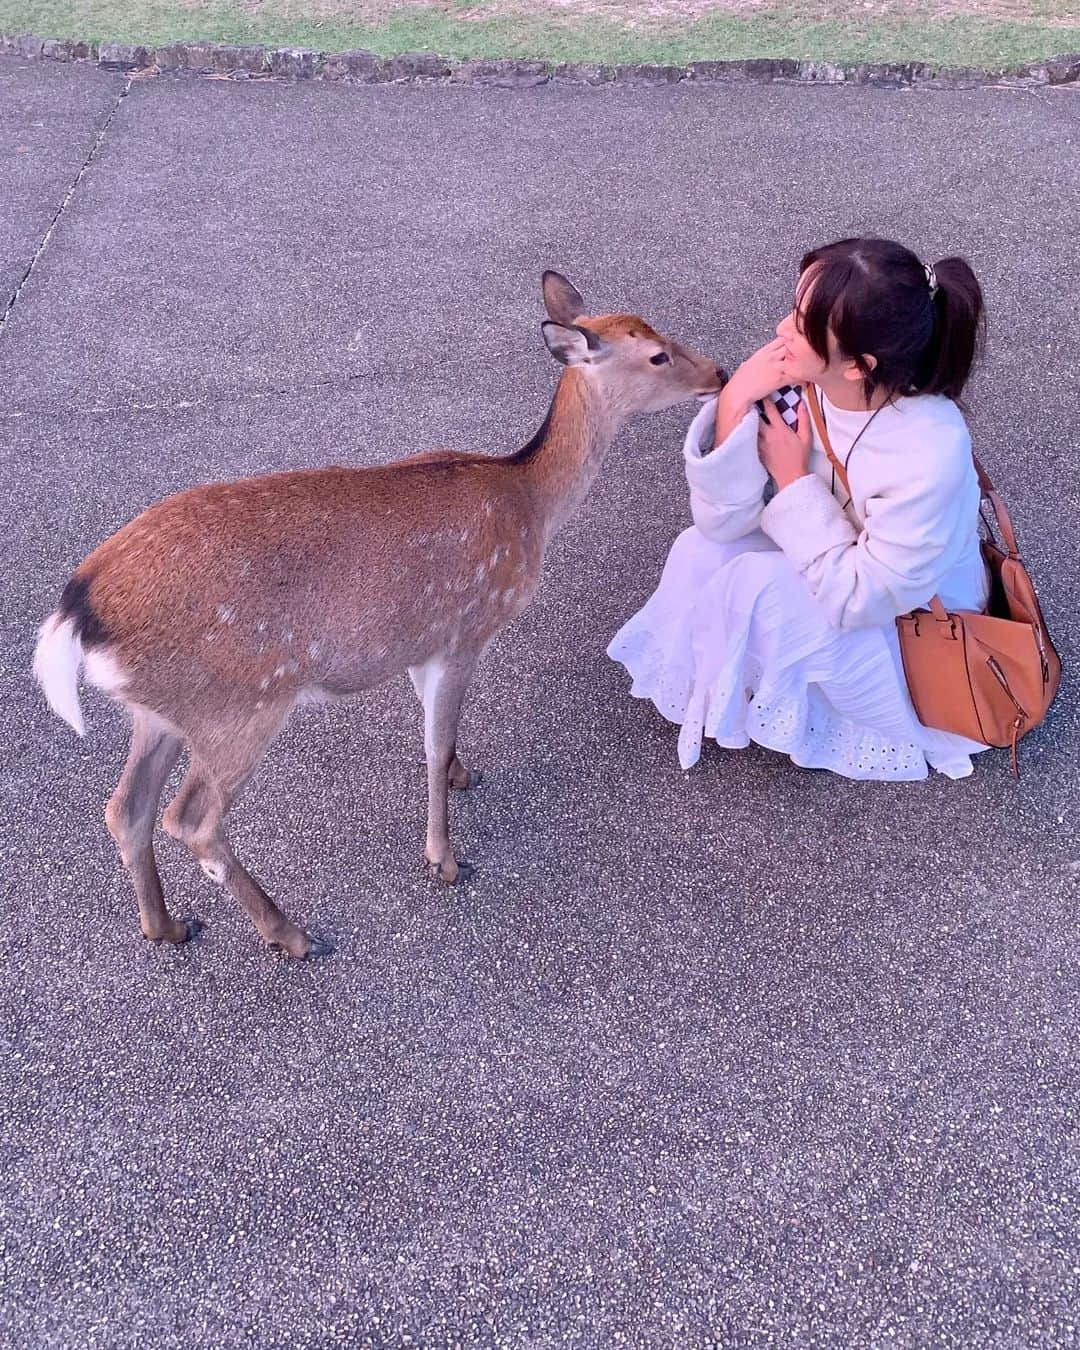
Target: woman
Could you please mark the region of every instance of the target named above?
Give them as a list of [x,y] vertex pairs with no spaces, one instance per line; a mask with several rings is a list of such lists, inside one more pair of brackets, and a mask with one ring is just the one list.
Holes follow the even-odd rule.
[[[949,609],[984,609],[989,585],[977,535],[980,496],[967,427],[958,403],[974,359],[983,323],[982,291],[967,262],[955,257],[925,267],[911,250],[889,240],[846,239],[813,251],[802,260],[793,311],[776,326],[777,337],[742,364],[716,402],[706,405],[688,430],[684,451],[694,525],[675,540],[656,593],[615,637],[608,650],[633,676],[632,695],[651,699],[662,714],[682,726],[677,746],[683,768],[696,763],[703,734],[730,748],[756,743],[788,754],[796,764],[859,779],[904,780],[925,778],[929,766],[957,779],[972,772],[970,755],[985,746],[919,724],[906,689],[894,619],[938,594]],[[816,387],[832,451],[846,470],[849,492],[833,467],[802,398],[796,430],[788,427],[768,395],[783,386]]]

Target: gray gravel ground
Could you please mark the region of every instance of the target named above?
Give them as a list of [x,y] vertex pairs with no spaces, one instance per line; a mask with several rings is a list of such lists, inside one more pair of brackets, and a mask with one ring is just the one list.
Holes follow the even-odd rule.
[[84,67],[65,67],[51,63],[22,64],[4,60],[0,88],[0,178],[4,201],[0,214],[0,316],[6,310],[126,80]]
[[[250,926],[168,840],[159,853],[175,911],[207,919],[207,931],[182,951],[149,948],[100,816],[126,747],[118,713],[93,698],[86,742],[46,714],[26,673],[35,631],[72,564],[153,498],[195,482],[302,464],[378,461],[436,442],[499,451],[523,442],[541,419],[557,372],[538,341],[540,269],[559,266],[603,309],[627,307],[734,365],[787,306],[794,260],[810,242],[868,229],[903,237],[930,258],[962,250],[986,281],[994,341],[973,397],[978,443],[1011,503],[1070,671],[1080,653],[1076,363],[1077,90],[920,92],[773,87],[496,90],[291,86],[157,78],[132,85],[1,332],[4,586],[0,593],[3,828],[0,1339],[17,1346],[1062,1347],[1080,1344],[1077,1133],[1077,694],[1070,678],[1048,726],[1024,744],[1022,783],[995,754],[967,782],[861,786],[798,771],[774,754],[709,751],[690,775],[678,770],[673,729],[628,693],[604,643],[655,584],[668,544],[689,517],[678,448],[686,410],[628,428],[590,500],[554,548],[541,598],[492,650],[466,710],[463,745],[488,779],[454,808],[453,836],[481,866],[468,888],[438,890],[422,871],[423,777],[418,712],[406,686],[295,718],[234,815],[239,849],[296,918],[337,945],[329,961],[292,967],[263,953]],[[0,281],[21,277],[121,90],[120,76],[0,61]]]

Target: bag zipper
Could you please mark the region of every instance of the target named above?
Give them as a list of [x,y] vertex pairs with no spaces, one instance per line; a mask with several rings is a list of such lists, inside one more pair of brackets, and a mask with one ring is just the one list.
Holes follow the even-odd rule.
[[1009,698],[1017,712],[1017,716],[1013,723],[1011,743],[1011,761],[1012,771],[1015,778],[1020,779],[1018,760],[1018,740],[1023,724],[1027,718],[1027,714],[1015,697],[1008,683],[1006,675],[995,658],[991,656],[987,658],[987,664]]
[[1015,697],[1008,683],[1006,675],[998,662],[993,656],[988,656],[987,664],[1015,707],[1019,715],[1025,719],[1027,715],[1025,709],[1021,706]]
[[1049,682],[1049,665],[1045,647],[1044,640],[1040,625],[1036,624],[1033,626],[1037,644],[1041,659],[1042,678],[1044,685]]

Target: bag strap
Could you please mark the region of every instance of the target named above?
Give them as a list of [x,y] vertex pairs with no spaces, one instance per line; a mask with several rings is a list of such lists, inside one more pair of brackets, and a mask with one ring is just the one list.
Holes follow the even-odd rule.
[[[990,502],[1001,535],[1011,559],[1019,560],[1020,554],[1008,509],[978,457],[973,453],[972,457],[982,497]],[[832,449],[817,389],[813,384],[808,384],[804,391],[814,424],[828,459],[842,485],[847,499],[852,497],[846,469]]]
[[806,386],[805,394],[813,422],[823,446],[827,457],[842,485],[847,498],[851,499],[850,485],[845,467],[836,456],[832,448],[816,386],[811,383]]
[[1010,558],[1014,560],[1020,560],[1019,548],[1009,513],[1004,501],[996,489],[985,468],[973,452],[973,458],[982,497],[990,502],[1003,540]]

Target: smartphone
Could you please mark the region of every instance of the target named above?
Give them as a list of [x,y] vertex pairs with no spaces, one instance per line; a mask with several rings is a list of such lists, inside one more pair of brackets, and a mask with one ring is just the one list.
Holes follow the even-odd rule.
[[[801,394],[799,388],[794,386],[784,386],[767,395],[778,408],[785,423],[793,430],[797,429],[799,405],[801,401]],[[766,415],[763,401],[759,400],[757,405],[761,418],[766,421]]]

